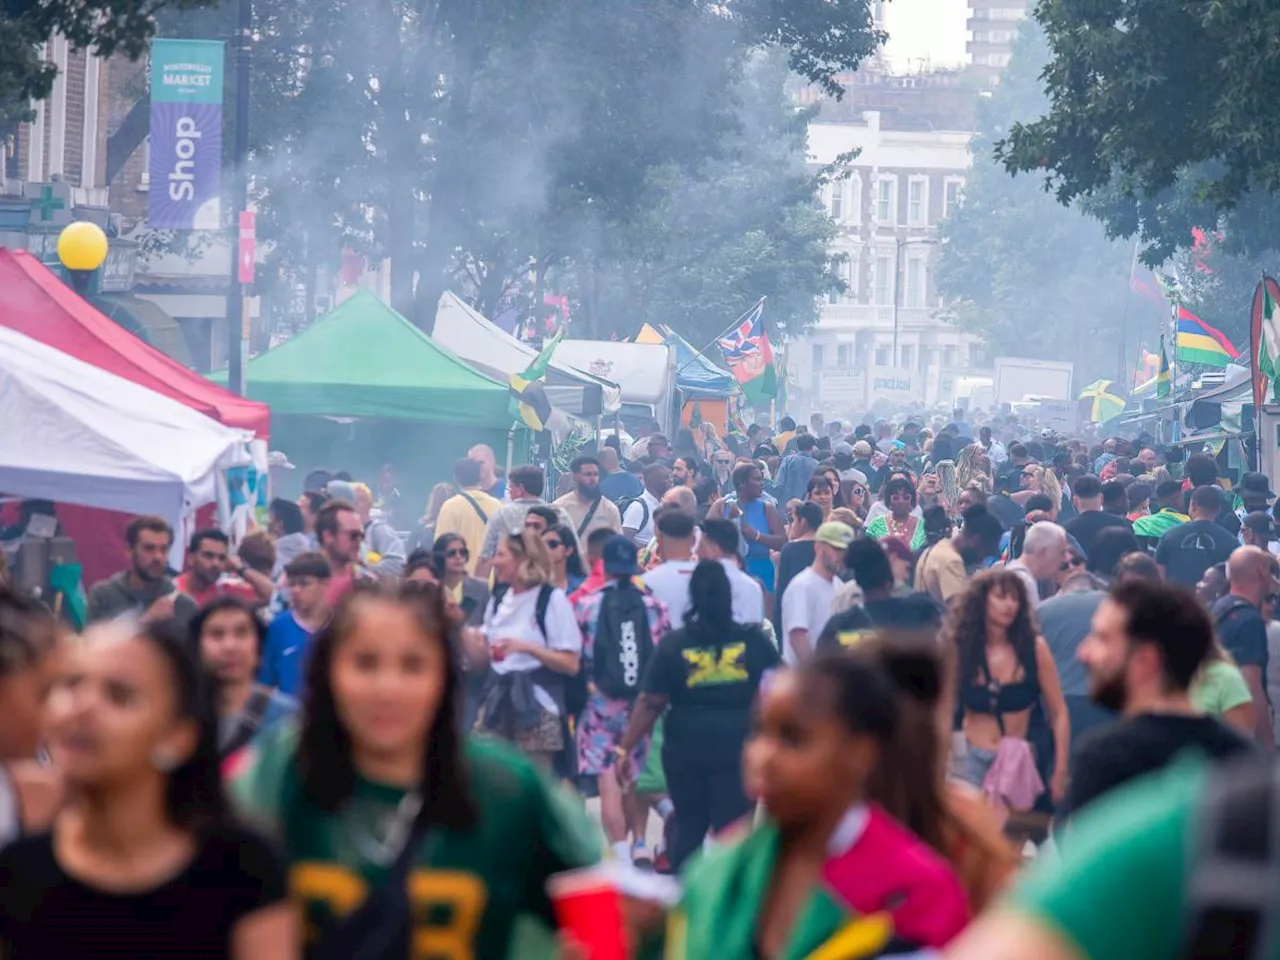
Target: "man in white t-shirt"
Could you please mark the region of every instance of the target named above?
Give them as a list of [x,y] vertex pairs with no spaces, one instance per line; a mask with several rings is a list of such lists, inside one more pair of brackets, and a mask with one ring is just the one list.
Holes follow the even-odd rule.
[[665,561],[645,574],[642,579],[653,595],[666,606],[672,630],[681,629],[689,604],[691,575],[698,562],[694,556],[695,524],[693,515],[665,505],[659,512],[656,533],[659,550]]
[[792,579],[783,597],[782,618],[782,652],[784,663],[795,664],[809,657],[830,616],[836,588],[835,576],[842,568],[844,553],[856,534],[848,524],[833,521],[822,524],[815,535],[815,558],[813,564]]
[[760,582],[742,570],[739,551],[740,533],[737,524],[732,520],[709,518],[702,523],[702,536],[698,546],[698,557],[702,560],[718,560],[725,569],[731,587],[733,620],[737,623],[759,625],[764,620],[764,589]]
[[640,498],[628,505],[622,517],[623,535],[632,540],[639,548],[646,545],[653,539],[655,514],[661,503],[662,497],[671,486],[671,470],[665,463],[655,462],[646,467],[644,473],[645,489]]

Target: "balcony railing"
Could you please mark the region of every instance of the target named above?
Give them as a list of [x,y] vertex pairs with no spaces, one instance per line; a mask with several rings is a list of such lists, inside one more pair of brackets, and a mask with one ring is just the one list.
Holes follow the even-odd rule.
[[[858,329],[891,330],[893,326],[893,307],[884,305],[852,304],[822,304],[819,326],[846,327]],[[937,309],[899,306],[898,311],[899,329],[919,329],[944,325],[946,321],[940,320]]]

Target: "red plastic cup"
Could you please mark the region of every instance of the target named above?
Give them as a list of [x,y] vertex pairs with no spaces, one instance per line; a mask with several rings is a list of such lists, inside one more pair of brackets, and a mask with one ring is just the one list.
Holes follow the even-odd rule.
[[547,881],[547,888],[560,927],[589,960],[627,960],[628,950],[621,895],[615,882],[602,867],[593,867],[554,875]]
[[492,662],[502,662],[505,658],[507,650],[507,643],[500,642],[496,642],[490,645],[490,654]]

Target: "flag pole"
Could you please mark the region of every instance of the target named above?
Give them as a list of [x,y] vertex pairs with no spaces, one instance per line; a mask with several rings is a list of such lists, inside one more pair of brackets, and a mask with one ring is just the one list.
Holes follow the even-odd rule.
[[692,357],[677,369],[676,377],[700,355],[705,355],[710,348],[716,345],[723,337],[737,329],[747,318],[765,303],[767,296],[763,296],[732,323],[704,346]]
[[1176,412],[1177,397],[1176,392],[1176,386],[1178,374],[1178,312],[1180,296],[1171,301],[1172,339],[1172,354],[1170,360],[1170,408],[1172,413],[1171,440],[1176,443],[1180,440],[1180,424]]

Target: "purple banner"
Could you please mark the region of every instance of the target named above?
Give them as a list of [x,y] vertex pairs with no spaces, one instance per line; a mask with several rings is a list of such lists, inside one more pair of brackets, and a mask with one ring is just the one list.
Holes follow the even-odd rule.
[[222,120],[222,104],[182,102],[153,102],[151,106],[148,223],[154,229],[221,229],[220,191]]

